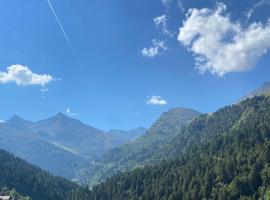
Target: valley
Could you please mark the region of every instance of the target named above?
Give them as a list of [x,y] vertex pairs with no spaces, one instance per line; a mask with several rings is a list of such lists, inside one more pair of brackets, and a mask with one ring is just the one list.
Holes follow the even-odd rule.
[[[138,133],[138,138],[127,140],[129,132],[113,130],[106,133],[84,124],[77,120],[69,118],[61,113],[51,118],[34,123],[15,116],[0,125],[1,134],[0,147],[56,175],[60,172],[68,174],[71,166],[77,176],[65,177],[84,185],[84,187],[60,177],[52,176],[48,173],[4,151],[0,153],[2,172],[0,186],[14,189],[18,192],[33,199],[49,200],[58,191],[66,190],[58,199],[108,199],[112,200],[139,199],[232,199],[256,197],[256,199],[269,195],[268,183],[270,125],[270,98],[267,93],[247,99],[236,104],[222,108],[211,114],[203,114],[195,110],[183,108],[176,108],[162,114],[148,130],[140,128],[136,131],[132,130],[130,138],[134,138],[134,132]],[[38,179],[43,176],[54,186],[60,180],[63,188],[51,188]],[[98,139],[104,146],[100,147],[104,154],[88,154],[92,148],[97,148]],[[18,172],[16,182],[11,175],[14,170]],[[24,178],[28,173],[35,174],[31,179]],[[29,190],[30,184],[37,183],[34,190]],[[41,192],[36,191],[40,187],[44,187]],[[106,151],[103,147],[110,147]],[[45,161],[50,161],[51,166]]]

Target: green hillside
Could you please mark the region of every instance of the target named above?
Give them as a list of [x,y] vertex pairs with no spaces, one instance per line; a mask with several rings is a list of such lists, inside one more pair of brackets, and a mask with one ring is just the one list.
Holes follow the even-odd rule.
[[[107,199],[114,200],[140,199],[144,200],[153,199],[157,200],[200,199],[237,200],[236,199],[270,199],[270,98],[261,96],[246,100],[236,105],[229,106],[221,109],[211,115],[204,115],[191,122],[182,132],[181,142],[178,135],[174,138],[173,143],[168,143],[166,150],[162,154],[165,156],[171,154],[179,156],[176,160],[167,161],[155,166],[151,166],[141,169],[137,169],[131,172],[123,173],[108,179],[106,182],[93,188],[93,198],[99,200],[103,200]],[[187,143],[185,150],[178,144]]]
[[18,193],[29,197],[34,200],[86,200],[90,199],[89,193],[88,189],[78,186],[78,185],[60,177],[55,177],[46,172],[41,170],[41,169],[29,164],[22,160],[0,149],[0,188],[6,187],[9,188],[15,188]]

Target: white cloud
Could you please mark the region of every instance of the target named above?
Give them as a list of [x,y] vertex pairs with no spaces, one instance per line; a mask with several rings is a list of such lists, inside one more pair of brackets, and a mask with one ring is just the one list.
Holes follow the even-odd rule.
[[0,83],[5,84],[5,83],[14,82],[18,85],[39,85],[43,87],[54,79],[53,78],[51,75],[43,74],[44,75],[39,74],[36,74],[31,71],[28,67],[17,64],[18,65],[12,65],[8,67],[7,66],[7,71],[5,72],[0,71]]
[[162,96],[156,96],[154,95],[148,99],[147,104],[152,105],[166,105],[167,103],[168,102],[161,97]]
[[155,22],[156,27],[161,28],[161,29],[163,33],[164,34],[169,36],[171,37],[174,35],[168,30],[167,23],[167,17],[165,14],[154,18],[153,17],[154,24]]
[[215,11],[207,8],[201,9],[190,9],[186,15],[187,19],[183,22],[183,26],[179,30],[178,40],[194,54],[197,68],[202,73],[209,71],[220,76],[230,72],[238,72],[250,70],[255,66],[259,58],[266,54],[270,46],[270,20],[266,24],[258,23],[253,23],[245,28],[239,23],[232,22],[228,14],[225,14],[226,6],[220,3]]
[[167,50],[167,46],[166,48],[165,43],[164,41],[160,41],[155,39],[153,39],[152,44],[153,42],[153,46],[149,48],[143,48],[141,52],[144,57],[148,57],[152,58],[156,56],[161,54],[160,51],[163,50]]
[[255,4],[254,5],[253,7],[246,12],[246,15],[248,19],[253,15],[256,9],[261,7],[265,5],[270,5],[270,0],[261,0]]
[[66,108],[66,111],[65,109],[66,114],[73,116],[77,115],[75,114],[77,113],[72,112],[71,108]]
[[2,120],[0,120],[0,123],[4,123],[4,121]]

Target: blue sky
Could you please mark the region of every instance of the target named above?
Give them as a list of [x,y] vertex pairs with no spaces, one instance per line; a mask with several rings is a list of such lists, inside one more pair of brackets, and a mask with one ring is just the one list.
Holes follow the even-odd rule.
[[[175,107],[188,107],[204,112],[211,112],[222,106],[231,104],[248,92],[258,87],[264,82],[270,80],[269,55],[270,40],[267,34],[269,30],[270,4],[269,0],[245,1],[182,0],[179,7],[180,0],[147,0],[128,1],[124,0],[101,1],[97,0],[50,0],[55,11],[66,34],[66,38],[46,0],[9,0],[0,2],[0,92],[1,104],[0,120],[6,120],[16,113],[26,119],[34,121],[52,116],[60,111],[98,128],[106,130],[113,128],[129,129],[141,126],[149,127],[161,113]],[[211,19],[214,25],[204,31],[199,24]],[[213,31],[219,31],[223,41],[219,43],[213,37]],[[220,23],[228,23],[226,31],[217,29]],[[190,30],[189,24],[198,26],[199,30]],[[197,60],[204,57],[204,63]],[[254,39],[252,30],[257,32]],[[179,27],[183,32],[180,38]],[[255,27],[253,22],[258,22]]]

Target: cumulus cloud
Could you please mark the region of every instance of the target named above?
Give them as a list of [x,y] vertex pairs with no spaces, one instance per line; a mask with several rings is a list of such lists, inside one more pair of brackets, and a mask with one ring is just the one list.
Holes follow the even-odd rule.
[[166,48],[165,43],[164,41],[160,41],[155,39],[152,40],[153,46],[151,47],[142,49],[141,53],[144,57],[148,57],[152,58],[156,56],[161,54],[161,52],[159,51],[166,50],[167,50],[167,46]]
[[211,10],[207,8],[201,9],[190,9],[186,16],[186,21],[184,21],[182,26],[179,31],[178,40],[194,54],[197,67],[202,74],[207,71],[220,76],[230,72],[238,72],[250,70],[255,66],[259,58],[266,54],[270,46],[270,20],[265,24],[253,22],[249,26],[245,28],[238,22],[232,22],[228,14],[226,14],[226,6],[220,2],[215,10]]
[[246,12],[246,15],[248,19],[254,14],[255,10],[265,5],[269,5],[268,6],[270,5],[270,0],[261,0],[255,4],[254,5],[253,7]]
[[147,104],[150,105],[166,105],[167,103],[167,101],[160,96],[156,96],[154,95],[148,99]]
[[4,84],[7,83],[14,82],[18,85],[39,85],[43,87],[47,84],[53,80],[53,78],[51,75],[43,74],[39,74],[33,73],[27,66],[23,66],[18,64],[16,65],[12,65],[8,67],[7,66],[7,71],[5,72],[0,71],[0,83]]
[[164,34],[171,37],[172,36],[174,35],[169,31],[167,25],[168,27],[167,22],[167,16],[165,15],[160,15],[162,16],[158,16],[154,18],[153,19],[154,23],[156,26],[156,27],[161,29],[163,34]]

